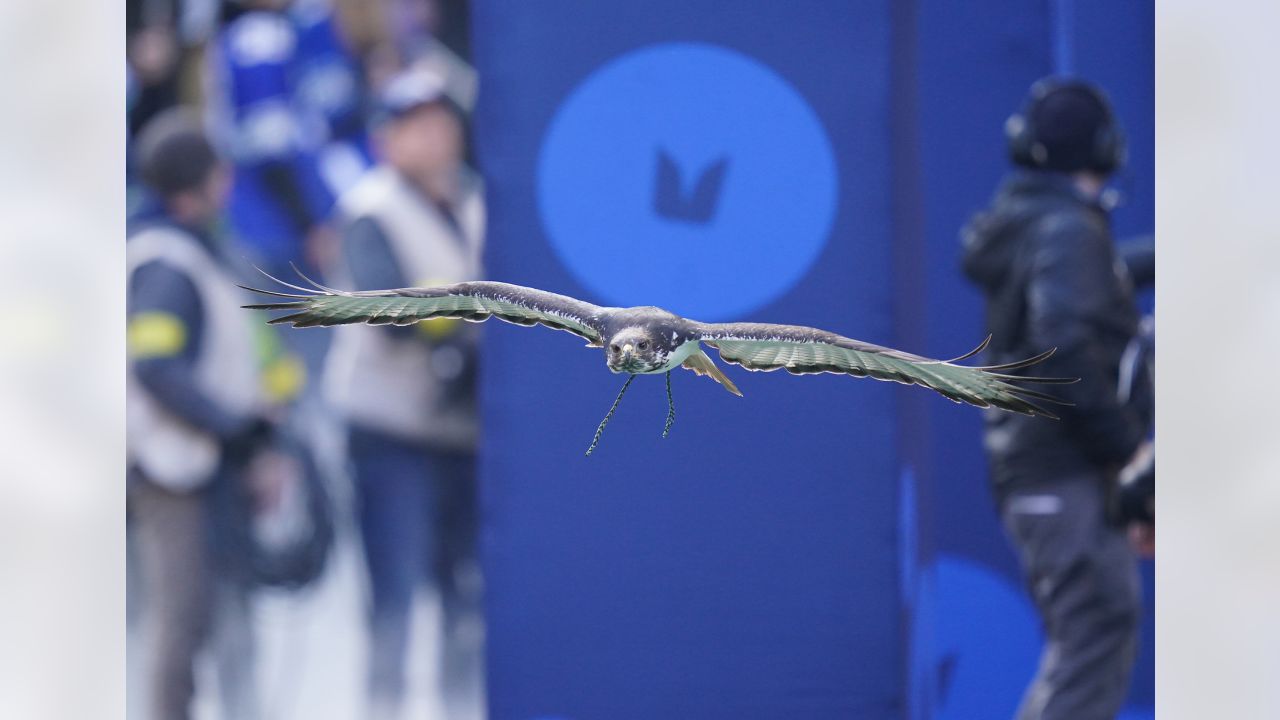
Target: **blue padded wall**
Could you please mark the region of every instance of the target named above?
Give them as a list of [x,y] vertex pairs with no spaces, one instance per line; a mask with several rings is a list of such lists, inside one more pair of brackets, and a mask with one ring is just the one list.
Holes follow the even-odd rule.
[[[659,439],[666,404],[660,376],[637,379],[592,458],[581,455],[622,380],[570,334],[493,324],[485,326],[483,486],[491,715],[499,720],[623,718],[956,718],[1009,716],[1034,668],[1040,632],[988,494],[978,412],[917,391],[843,378],[753,374],[728,366],[745,399],[683,371],[673,378],[678,417],[671,438]],[[1051,72],[1076,72],[1106,85],[1129,132],[1132,162],[1120,182],[1128,201],[1115,215],[1119,235],[1149,233],[1153,225],[1152,11],[1149,3],[1078,1],[951,3],[930,0],[764,3],[658,0],[648,3],[476,0],[473,7],[475,58],[483,81],[475,131],[490,198],[488,275],[611,304],[657,304],[698,319],[805,323],[935,356],[959,355],[981,338],[981,299],[959,274],[958,231],[1007,171],[1000,125],[1033,80]],[[1125,718],[1151,715],[1151,635],[1146,636]],[[1150,566],[1143,566],[1150,610]]]
[[[592,458],[582,452],[622,381],[574,337],[541,329],[487,326],[484,351],[483,552],[488,585],[489,701],[494,718],[897,718],[902,657],[897,582],[897,491],[892,389],[883,383],[729,370],[747,397],[738,398],[684,371],[673,379],[678,417],[669,439],[659,438],[666,403],[660,376],[637,379]],[[688,2],[601,3],[482,0],[474,5],[476,60],[483,82],[477,116],[478,157],[489,186],[488,275],[612,304],[659,304],[702,321],[741,319],[814,324],[873,341],[891,342],[888,71],[888,4]],[[661,177],[662,153],[678,168],[679,181]],[[718,189],[706,177],[722,164]]]

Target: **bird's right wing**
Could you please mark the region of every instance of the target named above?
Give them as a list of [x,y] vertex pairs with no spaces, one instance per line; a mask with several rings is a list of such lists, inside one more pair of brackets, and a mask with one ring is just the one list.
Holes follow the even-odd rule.
[[599,319],[604,308],[566,296],[511,284],[485,281],[467,282],[437,287],[348,292],[322,286],[309,280],[314,289],[276,281],[300,293],[287,293],[245,287],[250,291],[282,298],[288,301],[243,306],[250,309],[295,311],[290,314],[272,319],[270,323],[288,323],[296,327],[311,327],[361,323],[373,325],[408,325],[432,318],[451,318],[480,322],[492,317],[523,326],[541,325],[573,333],[587,340],[592,345],[600,345],[602,335]]

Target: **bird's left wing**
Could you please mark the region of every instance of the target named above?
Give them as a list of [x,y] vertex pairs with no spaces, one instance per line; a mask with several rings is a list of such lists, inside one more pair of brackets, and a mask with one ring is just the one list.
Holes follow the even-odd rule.
[[407,325],[433,318],[451,318],[480,322],[493,317],[519,325],[530,326],[539,324],[573,333],[596,345],[600,344],[602,334],[598,319],[604,308],[566,296],[511,284],[485,281],[467,282],[437,287],[348,292],[326,287],[310,281],[315,288],[306,288],[276,280],[299,293],[291,293],[245,288],[251,291],[286,299],[286,301],[243,306],[252,309],[295,311],[290,314],[272,319],[270,323],[289,323],[296,327],[310,327],[360,323],[374,325]]
[[754,371],[785,369],[792,374],[836,373],[925,386],[954,401],[982,407],[994,407],[1030,415],[1057,416],[1029,400],[1066,404],[1052,396],[1024,387],[1022,383],[1064,384],[1077,381],[1070,378],[1049,378],[1012,375],[1006,372],[1041,362],[1052,354],[1053,349],[1016,363],[984,367],[961,366],[955,363],[979,353],[990,339],[968,354],[949,361],[935,360],[852,339],[810,327],[753,323],[699,324],[702,342],[717,349],[722,359]]

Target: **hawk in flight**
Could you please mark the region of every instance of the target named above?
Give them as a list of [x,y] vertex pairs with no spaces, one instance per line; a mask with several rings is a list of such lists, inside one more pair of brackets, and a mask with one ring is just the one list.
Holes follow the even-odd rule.
[[629,376],[587,451],[589,456],[630,382],[638,374],[666,374],[669,407],[664,438],[674,419],[669,373],[680,366],[711,378],[735,395],[743,394],[703,350],[703,346],[714,348],[722,360],[756,372],[783,369],[793,374],[834,373],[925,386],[956,402],[1058,419],[1032,400],[1064,404],[1050,395],[1025,387],[1027,383],[1059,384],[1076,382],[1073,378],[1030,377],[1008,373],[1043,361],[1053,353],[1052,349],[1022,361],[985,367],[956,365],[984,349],[990,337],[971,352],[949,361],[931,359],[853,339],[811,327],[756,323],[704,323],[687,319],[657,307],[603,307],[558,294],[506,283],[479,281],[435,287],[349,292],[326,287],[302,276],[313,287],[305,288],[272,278],[296,293],[244,288],[284,300],[244,306],[251,309],[292,311],[268,322],[310,327],[360,323],[375,325],[407,325],[433,318],[453,318],[479,323],[492,317],[523,326],[541,325],[572,333],[586,340],[588,347],[603,349],[608,369]]

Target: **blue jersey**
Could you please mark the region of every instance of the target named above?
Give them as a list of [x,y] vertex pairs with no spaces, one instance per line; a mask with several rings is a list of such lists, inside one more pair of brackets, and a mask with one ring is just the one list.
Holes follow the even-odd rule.
[[300,103],[315,117],[323,122],[326,139],[319,154],[320,172],[330,190],[336,195],[342,195],[373,164],[366,124],[365,89],[359,64],[343,43],[334,15],[325,2],[294,2],[292,15],[298,32],[298,45],[296,59],[297,96]]
[[363,146],[366,141],[361,73],[357,61],[342,43],[333,13],[325,7],[310,8],[305,4],[297,4],[293,15],[298,37],[296,57],[297,96],[300,102],[325,122],[328,141],[354,141]]
[[299,92],[301,79],[300,64],[301,34],[291,16],[281,13],[258,11],[242,14],[221,30],[211,54],[209,99],[211,130],[224,153],[234,164],[235,177],[228,212],[233,230],[257,261],[275,269],[304,259],[303,240],[312,226],[323,221],[332,208],[335,196],[322,179],[318,160],[329,135],[327,120]]

